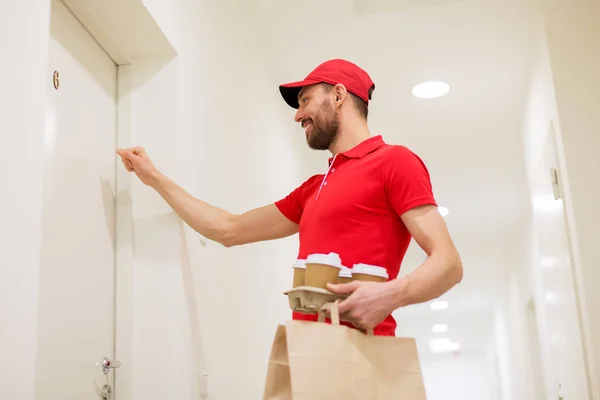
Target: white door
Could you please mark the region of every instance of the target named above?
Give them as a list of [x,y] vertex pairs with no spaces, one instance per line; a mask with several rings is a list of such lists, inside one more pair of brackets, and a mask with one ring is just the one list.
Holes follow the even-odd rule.
[[47,108],[45,134],[42,254],[38,318],[38,358],[36,376],[36,400],[99,400],[104,384],[112,384],[113,372],[105,376],[99,364],[105,356],[113,360],[115,259],[115,198],[116,65],[63,4],[58,0],[52,0],[51,31],[47,77]]
[[557,399],[561,393],[565,400],[586,400],[590,398],[587,385],[585,360],[584,362],[582,340],[578,312],[578,306],[571,260],[569,239],[563,202],[560,197],[561,193],[557,186],[552,184],[552,170],[559,175],[556,143],[554,130],[552,128],[547,136],[540,162],[536,169],[534,181],[534,217],[540,257],[540,267],[545,301],[545,309],[554,377],[548,377],[547,394],[549,399]]

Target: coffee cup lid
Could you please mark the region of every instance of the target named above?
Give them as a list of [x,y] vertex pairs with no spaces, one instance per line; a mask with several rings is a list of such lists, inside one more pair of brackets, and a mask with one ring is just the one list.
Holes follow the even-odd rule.
[[351,270],[348,268],[344,266],[343,265],[341,271],[340,269],[339,277],[346,278],[351,278]]
[[305,269],[306,267],[306,260],[302,259],[298,259],[294,265],[294,268]]
[[332,252],[328,254],[312,254],[307,257],[306,262],[307,263],[321,264],[333,266],[341,269],[342,267],[341,260],[340,256],[336,253]]
[[380,277],[382,277],[388,280],[389,276],[387,270],[383,267],[364,264],[355,264],[352,269],[352,274],[362,274]]

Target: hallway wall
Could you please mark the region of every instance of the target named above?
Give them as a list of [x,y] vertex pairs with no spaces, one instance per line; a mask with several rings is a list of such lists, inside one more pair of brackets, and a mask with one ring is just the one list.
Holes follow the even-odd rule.
[[[284,291],[290,288],[292,280],[291,268],[297,252],[297,237],[228,249],[202,238],[188,227],[181,227],[179,220],[159,196],[136,180],[126,177],[131,192],[134,218],[132,247],[134,262],[129,282],[132,295],[125,308],[133,320],[129,331],[121,332],[121,342],[129,343],[123,355],[129,360],[129,379],[121,380],[119,399],[171,398],[183,400],[199,399],[203,370],[210,375],[211,399],[221,400],[261,398],[270,348],[277,324],[285,322],[290,313]],[[161,68],[152,60],[122,69],[122,75],[155,75],[132,89],[133,118],[131,142],[119,144],[145,146],[156,165],[193,195],[237,214],[270,203],[286,195],[306,178],[298,158],[299,150],[306,146],[302,130],[293,121],[294,111],[284,103],[254,42],[252,28],[247,25],[234,1],[203,1],[181,0],[169,2],[146,0],[146,5],[178,52],[178,58]],[[167,371],[154,366],[157,358],[169,366]],[[164,98],[157,98],[153,93],[164,93]]]
[[3,2],[0,6],[0,44],[3,60],[0,64],[0,75],[2,79],[2,95],[0,99],[0,120],[2,124],[0,154],[0,180],[2,184],[0,203],[0,289],[0,352],[6,362],[0,363],[0,398],[33,400],[36,347],[36,318],[38,295],[38,273],[40,261],[42,175],[45,96],[44,74],[47,62],[49,19],[49,0],[22,0],[17,2]]
[[[589,356],[590,380],[595,398],[600,398],[597,385],[600,380],[597,367],[600,363],[600,312],[600,297],[598,287],[600,276],[596,266],[600,251],[596,243],[599,236],[600,213],[595,204],[600,188],[597,177],[600,166],[597,155],[600,148],[600,118],[597,111],[600,104],[598,71],[600,67],[600,6],[567,8],[547,14],[540,29],[538,53],[533,57],[531,81],[524,116],[524,154],[530,182],[531,196],[535,195],[531,179],[535,167],[540,159],[544,143],[553,122],[557,138],[558,154],[569,232],[572,242],[572,261],[574,268],[574,285],[578,287],[580,306],[583,312],[581,321]],[[558,377],[549,365],[548,337],[544,337],[545,316],[543,312],[539,316],[541,342],[549,396],[556,392]],[[532,243],[531,274],[534,293],[538,304],[542,305],[546,302],[540,280],[541,260],[535,254],[536,234],[534,229],[531,235]]]
[[573,255],[582,308],[587,315],[583,322],[583,327],[588,340],[587,344],[592,357],[589,361],[594,385],[594,396],[600,400],[600,271],[598,264],[600,249],[597,242],[600,235],[600,212],[597,200],[600,195],[600,157],[600,115],[598,111],[600,106],[600,6],[595,6],[558,12],[547,16],[546,21],[549,51],[553,74],[556,97],[564,156],[562,171],[565,176],[563,183],[566,191],[565,201],[570,219],[570,233],[574,243]]

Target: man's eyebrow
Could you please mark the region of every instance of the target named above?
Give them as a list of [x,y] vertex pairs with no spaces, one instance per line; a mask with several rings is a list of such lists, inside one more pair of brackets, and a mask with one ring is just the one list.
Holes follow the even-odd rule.
[[304,96],[307,94],[303,91],[305,90],[303,88],[298,94],[298,100],[299,100]]

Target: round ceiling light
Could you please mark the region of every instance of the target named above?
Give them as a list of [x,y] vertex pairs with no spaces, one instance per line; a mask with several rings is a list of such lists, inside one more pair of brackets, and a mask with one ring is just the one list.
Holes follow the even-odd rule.
[[437,338],[430,341],[430,350],[434,353],[446,353],[458,351],[460,348],[460,343],[454,342],[447,338]]
[[448,304],[446,301],[442,301],[438,300],[439,301],[435,301],[430,304],[430,308],[433,310],[444,310],[448,308]]
[[449,213],[449,212],[448,208],[441,206],[439,206],[438,209],[442,217],[446,217]]
[[423,99],[433,99],[438,98],[444,96],[449,93],[450,87],[447,83],[439,81],[428,81],[419,84],[412,88],[412,92],[415,97]]

